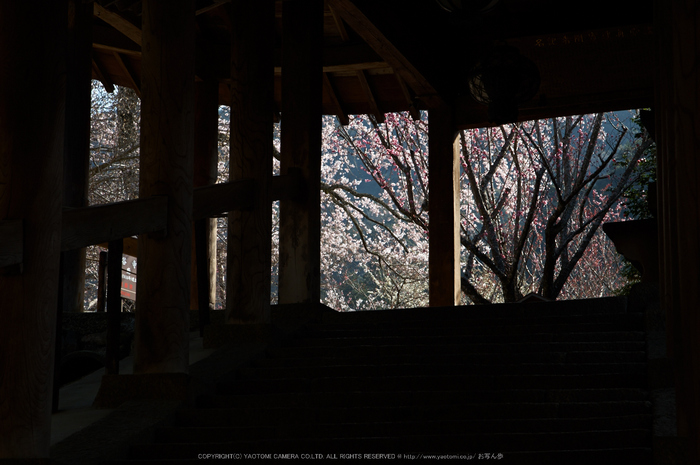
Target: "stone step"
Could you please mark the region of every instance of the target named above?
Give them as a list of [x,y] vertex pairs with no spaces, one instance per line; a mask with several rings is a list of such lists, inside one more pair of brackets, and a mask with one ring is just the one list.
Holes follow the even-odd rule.
[[627,313],[626,297],[612,297],[611,298],[563,301],[532,304],[496,304],[485,306],[477,306],[434,308],[417,308],[356,312],[346,312],[326,313],[323,317],[323,323],[357,324],[362,323],[400,322],[413,320],[428,321],[448,321],[485,318],[535,318],[540,316],[579,315],[584,315],[594,319],[601,315],[618,314]]
[[327,340],[322,340],[315,346],[295,347],[291,346],[269,349],[267,353],[269,357],[282,357],[311,358],[319,356],[326,357],[348,357],[371,356],[440,354],[438,355],[457,354],[478,354],[544,352],[582,352],[586,351],[603,352],[625,352],[634,351],[645,352],[646,344],[641,341],[599,342],[539,342],[517,343],[476,343],[454,344],[424,344],[406,345],[400,344],[394,345],[386,344],[347,346],[335,346]]
[[646,353],[640,350],[636,351],[577,351],[563,352],[559,351],[525,352],[510,352],[482,354],[478,353],[440,354],[421,353],[415,354],[396,353],[389,355],[374,353],[362,355],[350,355],[340,358],[326,352],[314,351],[314,358],[304,357],[296,357],[283,351],[277,351],[277,357],[255,360],[250,366],[325,366],[329,365],[340,366],[345,366],[373,364],[385,365],[396,364],[453,364],[476,363],[504,364],[525,363],[625,363],[646,362]]
[[494,342],[540,342],[599,342],[622,341],[645,341],[645,332],[637,331],[579,332],[526,332],[498,330],[484,333],[477,328],[464,328],[456,326],[450,326],[430,331],[423,328],[407,328],[391,330],[329,329],[308,329],[301,334],[300,339],[293,342],[297,345],[303,345],[307,340],[322,339],[347,340],[350,344],[360,339],[395,339],[404,338],[408,340],[419,338],[441,338],[446,341],[455,339],[466,340],[473,343]]
[[582,444],[589,444],[596,448],[642,448],[651,441],[649,430],[600,431],[561,433],[475,434],[414,435],[396,436],[389,430],[380,436],[374,437],[333,438],[329,439],[273,439],[245,442],[232,437],[230,441],[203,444],[193,443],[177,443],[138,445],[131,447],[130,457],[138,459],[193,459],[204,453],[217,453],[224,454],[242,451],[264,451],[268,453],[337,453],[341,450],[345,453],[363,453],[374,450],[380,453],[394,454],[398,451],[405,453],[462,453],[466,451],[497,451],[504,454],[511,451],[532,451],[552,449],[570,449],[578,447]]
[[272,381],[265,379],[243,379],[221,382],[217,387],[218,393],[233,394],[252,394],[286,392],[335,392],[365,390],[384,391],[395,391],[399,389],[421,390],[490,389],[505,389],[510,388],[527,389],[548,388],[552,389],[603,388],[613,387],[624,388],[645,387],[647,382],[647,374],[610,373],[593,375],[532,375],[528,374],[520,375],[507,374],[495,375],[421,376],[391,376],[371,378],[359,377],[279,378]]
[[156,442],[165,443],[211,443],[235,441],[249,442],[266,438],[277,440],[282,439],[377,437],[384,435],[389,431],[396,436],[455,434],[512,434],[535,433],[570,433],[594,431],[604,429],[611,432],[629,430],[648,430],[652,420],[650,414],[618,417],[573,419],[507,420],[482,420],[406,422],[385,423],[379,422],[357,423],[292,424],[285,424],[276,426],[242,427],[200,427],[178,426],[158,429],[155,433]]
[[430,376],[459,376],[467,373],[472,374],[497,375],[506,373],[510,375],[592,375],[617,373],[646,375],[647,371],[647,363],[587,363],[583,364],[561,363],[527,363],[504,365],[464,363],[462,364],[426,364],[384,365],[378,364],[345,366],[341,365],[309,366],[303,367],[286,365],[262,367],[248,367],[237,370],[236,376],[241,379],[317,378],[336,377],[358,377],[362,376],[375,378],[391,376],[409,376],[413,375]]
[[630,329],[639,331],[643,330],[643,315],[628,313],[593,315],[586,314],[566,315],[554,315],[535,317],[508,317],[498,318],[494,317],[467,319],[444,319],[440,318],[420,320],[406,320],[399,318],[394,321],[389,320],[377,322],[371,320],[357,322],[340,320],[336,322],[308,326],[310,330],[326,329],[331,330],[381,331],[388,332],[394,330],[421,328],[427,331],[433,331],[448,327],[473,328],[497,328],[498,332],[505,331],[526,331],[539,330],[543,332],[559,331],[563,330],[572,331],[608,330]]
[[634,415],[648,415],[652,412],[649,401],[617,401],[615,402],[531,402],[502,404],[498,403],[477,403],[457,405],[412,405],[396,407],[311,407],[261,408],[257,407],[184,409],[177,414],[178,425],[201,426],[246,426],[250,427],[288,424],[394,422],[464,421],[469,419],[490,420],[544,419],[562,419],[612,417]]
[[419,406],[467,405],[475,403],[488,403],[505,404],[509,403],[606,402],[635,401],[643,402],[649,400],[649,392],[635,388],[611,388],[609,389],[530,389],[474,390],[467,392],[460,390],[417,391],[413,390],[379,391],[313,392],[235,395],[219,395],[201,399],[199,406],[215,408],[250,408],[254,407],[265,408],[309,407],[329,408],[338,407],[351,408]]

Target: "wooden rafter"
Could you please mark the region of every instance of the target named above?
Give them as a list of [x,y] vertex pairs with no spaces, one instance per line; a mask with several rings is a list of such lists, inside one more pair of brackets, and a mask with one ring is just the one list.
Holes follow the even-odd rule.
[[114,51],[113,55],[120,67],[124,72],[129,82],[139,98],[141,98],[140,87],[131,72],[122,59],[120,54]]
[[98,2],[94,2],[94,15],[98,17],[110,25],[140,46],[142,42],[142,30],[121,16],[104,8]]
[[373,92],[368,81],[364,71],[360,70],[357,73],[357,77],[364,92],[365,92],[370,108],[371,113],[374,114],[377,119],[380,123],[384,122],[385,118],[384,113],[380,111],[379,107]]
[[411,116],[414,120],[420,120],[420,112],[415,105],[413,98],[410,93],[410,91],[408,87],[404,81],[399,75],[395,75],[399,85],[405,98],[408,103],[409,108],[409,112]]
[[104,72],[99,62],[94,57],[92,60],[92,68],[99,81],[102,82],[105,89],[108,93],[112,93],[114,90],[114,84],[111,79],[108,73]]
[[340,16],[336,12],[333,7],[329,6],[329,9],[340,35],[342,42],[346,42],[350,39],[346,29],[344,24]]
[[211,4],[200,8],[196,10],[196,14],[197,16],[207,12],[208,11],[217,8],[222,5],[226,3],[228,3],[232,0],[213,0]]
[[336,111],[336,116],[340,119],[341,124],[345,125],[349,125],[349,119],[347,114],[343,108],[338,98],[333,86],[327,73],[323,72],[323,83],[324,87],[327,92]]
[[335,10],[347,24],[351,26],[391,67],[397,75],[401,76],[404,80],[416,93],[417,98],[422,99],[430,108],[443,105],[442,99],[434,88],[418,70],[384,35],[364,14],[351,0],[328,0],[329,6]]

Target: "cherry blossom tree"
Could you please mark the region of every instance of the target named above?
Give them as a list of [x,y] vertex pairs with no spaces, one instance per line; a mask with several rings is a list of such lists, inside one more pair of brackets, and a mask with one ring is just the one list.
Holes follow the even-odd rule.
[[[635,169],[650,140],[627,138],[627,129],[614,113],[565,117],[496,127],[461,131],[462,161],[462,286],[465,296],[474,303],[518,300],[531,291],[551,299],[562,297],[594,297],[612,291],[616,277],[610,273],[591,280],[593,270],[614,270],[616,266],[601,267],[603,257],[617,264],[617,258],[599,230],[603,222],[617,217],[621,195],[635,178]],[[412,121],[407,114],[390,114],[381,125],[372,116],[355,116],[346,128],[335,124],[335,131],[326,133],[323,146],[333,154],[334,163],[328,170],[322,188],[327,197],[353,225],[354,240],[359,240],[367,256],[375,257],[369,262],[381,270],[372,289],[377,301],[385,305],[425,303],[426,293],[411,291],[414,299],[390,300],[387,290],[415,286],[426,287],[426,245],[429,217],[427,114],[419,121]],[[353,168],[358,168],[376,189],[362,188],[362,182],[349,176]],[[622,151],[626,154],[624,166],[614,162],[623,158]],[[403,264],[414,263],[411,273]]]

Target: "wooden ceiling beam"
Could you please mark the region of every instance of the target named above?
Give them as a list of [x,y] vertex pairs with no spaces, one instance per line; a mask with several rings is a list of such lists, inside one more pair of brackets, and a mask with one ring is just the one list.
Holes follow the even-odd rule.
[[325,71],[323,74],[323,85],[333,105],[336,109],[336,115],[342,125],[349,125],[349,120],[348,116],[339,100],[328,75]]
[[141,59],[141,52],[139,51],[124,48],[100,43],[93,43],[93,48],[99,50],[109,52],[115,52],[121,55],[127,55]]
[[445,104],[435,89],[410,61],[383,34],[351,0],[328,0],[329,6],[335,10],[347,24],[375,50],[391,67],[416,93],[416,97],[422,100],[430,107],[437,107]]
[[230,2],[230,0],[213,0],[211,4],[206,6],[201,7],[195,11],[197,16],[219,7],[222,5]]
[[131,85],[129,87],[133,88],[139,98],[141,98],[140,87],[133,75],[131,71],[126,65],[122,59],[120,54],[115,51],[113,55],[115,59],[120,67],[124,72],[128,80]]
[[94,16],[98,17],[110,25],[140,46],[142,42],[142,30],[121,16],[102,7],[98,2],[94,2]]

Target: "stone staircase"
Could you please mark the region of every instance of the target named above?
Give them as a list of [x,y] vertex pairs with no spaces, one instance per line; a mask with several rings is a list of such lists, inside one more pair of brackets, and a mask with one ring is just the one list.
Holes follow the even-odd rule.
[[642,314],[628,313],[624,297],[581,301],[346,313],[326,312],[320,320],[306,326],[281,345],[268,349],[265,356],[219,379],[215,394],[201,398],[197,407],[178,410],[173,426],[157,429],[154,443],[131,446],[129,463],[197,463],[213,454],[226,454],[235,459],[274,457],[278,454],[298,454],[298,458],[347,458],[352,454],[387,454],[395,458],[439,456],[513,464],[652,464],[652,419],[647,382],[647,361]]

